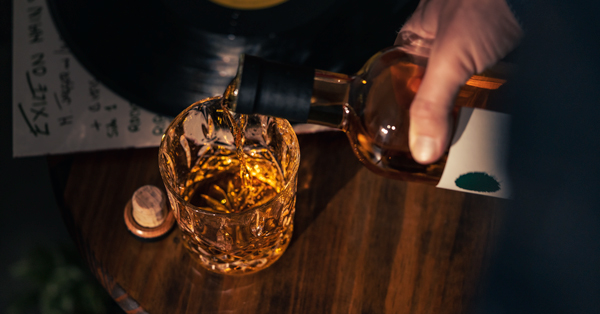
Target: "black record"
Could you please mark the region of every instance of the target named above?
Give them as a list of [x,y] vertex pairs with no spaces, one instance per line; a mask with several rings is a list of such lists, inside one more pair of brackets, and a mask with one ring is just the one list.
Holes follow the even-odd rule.
[[[393,43],[396,31],[417,3],[411,0],[408,5],[400,5],[395,1],[382,1],[376,5],[360,0],[198,0],[48,0],[50,11],[61,36],[75,56],[88,71],[113,91],[131,102],[157,113],[174,116],[196,100],[221,94],[235,73],[240,53],[247,53],[278,61],[305,65],[340,72],[354,72],[374,52]],[[254,5],[250,9],[243,4]]]

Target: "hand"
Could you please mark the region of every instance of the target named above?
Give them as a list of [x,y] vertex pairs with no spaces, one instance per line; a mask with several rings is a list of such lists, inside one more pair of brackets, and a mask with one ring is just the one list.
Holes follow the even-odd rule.
[[[428,164],[436,161],[443,155],[449,143],[451,130],[450,114],[454,101],[459,90],[473,74],[481,72],[501,59],[516,46],[522,34],[521,28],[505,0],[421,0],[415,12],[402,28],[425,38],[433,39],[433,44],[425,74],[411,106],[410,113],[409,146],[414,159],[419,163]],[[396,45],[400,42],[401,38],[397,38]]]

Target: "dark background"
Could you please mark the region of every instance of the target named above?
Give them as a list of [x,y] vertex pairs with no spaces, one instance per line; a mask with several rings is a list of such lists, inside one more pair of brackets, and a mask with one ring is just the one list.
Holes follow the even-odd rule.
[[[8,313],[8,307],[17,303],[19,299],[34,294],[34,298],[24,302],[21,313],[40,313],[39,304],[40,283],[36,281],[55,271],[57,266],[53,257],[57,257],[62,261],[60,265],[75,268],[84,275],[82,282],[104,293],[101,287],[92,277],[90,272],[84,267],[81,259],[76,253],[76,249],[63,223],[53,193],[47,163],[45,156],[12,159],[12,0],[0,0],[0,139],[1,143],[0,158],[1,183],[0,230],[0,313]],[[19,264],[23,265],[23,261],[27,261],[37,272],[33,279],[15,275]],[[105,309],[115,314],[121,311],[106,296],[100,294],[100,299],[106,304]],[[68,293],[60,293],[64,296]]]
[[0,312],[4,313],[7,306],[23,290],[28,288],[27,282],[13,278],[9,273],[9,268],[37,247],[53,248],[63,244],[74,246],[63,224],[53,195],[45,157],[12,158],[12,28],[12,0],[0,0],[0,127],[1,155],[0,163],[2,178],[1,182],[0,255]]

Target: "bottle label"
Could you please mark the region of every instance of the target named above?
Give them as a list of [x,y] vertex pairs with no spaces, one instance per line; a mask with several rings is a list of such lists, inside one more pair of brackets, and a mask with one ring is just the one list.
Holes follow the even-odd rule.
[[511,198],[511,186],[507,171],[506,158],[509,146],[509,137],[510,115],[481,109],[463,107],[460,111],[456,131],[452,140],[445,168],[437,187],[447,189],[504,198]]

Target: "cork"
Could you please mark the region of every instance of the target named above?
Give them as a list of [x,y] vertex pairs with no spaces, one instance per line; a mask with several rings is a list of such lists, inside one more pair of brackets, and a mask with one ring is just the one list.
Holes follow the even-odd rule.
[[165,220],[167,211],[166,210],[166,199],[164,193],[157,187],[151,185],[147,185],[139,188],[132,196],[133,218],[140,225],[149,228],[153,228],[159,226]]
[[125,223],[130,232],[139,238],[148,240],[161,238],[167,234],[172,228],[175,222],[172,211],[168,209],[167,200],[164,192],[155,186],[149,185],[141,187],[135,191],[132,197],[128,202],[125,207],[124,215]]

